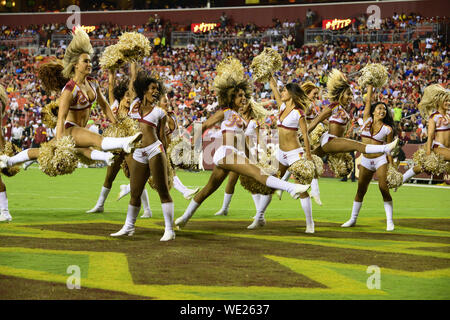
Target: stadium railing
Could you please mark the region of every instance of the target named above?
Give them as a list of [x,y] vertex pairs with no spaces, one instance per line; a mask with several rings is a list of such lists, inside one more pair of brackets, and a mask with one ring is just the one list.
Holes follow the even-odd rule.
[[430,34],[437,34],[439,26],[438,24],[430,24],[430,25],[414,27],[409,27],[403,30],[394,29],[392,30],[373,30],[357,31],[355,32],[351,30],[343,31],[324,30],[320,28],[313,28],[305,29],[304,34],[305,43],[308,44],[318,43],[328,41],[332,42],[343,39],[348,39],[353,43],[361,44],[378,43],[402,43],[417,38],[423,39]]
[[205,42],[212,43],[232,43],[234,44],[242,42],[250,43],[251,42],[264,42],[270,44],[276,44],[281,42],[284,37],[289,35],[289,29],[282,30],[278,30],[275,32],[268,30],[264,32],[257,35],[245,34],[240,36],[223,34],[197,34],[192,32],[180,31],[175,31],[171,33],[171,47],[186,46],[190,44],[198,45]]

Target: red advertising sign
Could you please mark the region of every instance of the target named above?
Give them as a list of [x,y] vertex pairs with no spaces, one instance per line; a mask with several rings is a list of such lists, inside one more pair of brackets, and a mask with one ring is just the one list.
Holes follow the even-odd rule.
[[322,21],[322,29],[338,30],[339,29],[344,28],[355,22],[355,19],[328,19]]
[[191,31],[195,33],[198,33],[207,32],[216,28],[220,26],[220,24],[218,23],[192,23],[191,26]]

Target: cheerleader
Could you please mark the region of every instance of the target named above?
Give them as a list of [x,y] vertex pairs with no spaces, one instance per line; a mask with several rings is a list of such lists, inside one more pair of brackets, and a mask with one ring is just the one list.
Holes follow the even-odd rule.
[[[363,200],[373,176],[376,172],[378,179],[378,185],[383,198],[387,224],[386,231],[394,231],[393,212],[393,204],[388,185],[387,180],[388,163],[393,165],[393,157],[384,153],[377,154],[363,154],[360,167],[357,192],[353,203],[353,207],[350,219],[341,226],[344,227],[351,227],[355,226]],[[361,134],[362,143],[371,143],[381,145],[392,142],[394,134],[393,130],[394,126],[393,120],[389,109],[387,105],[381,102],[371,103],[373,91],[373,87],[369,84],[363,116],[363,124]]]
[[275,177],[262,174],[260,168],[250,163],[244,152],[237,149],[237,142],[238,136],[242,136],[244,130],[247,125],[246,121],[238,111],[245,106],[250,94],[250,86],[246,79],[236,79],[231,76],[224,76],[225,81],[215,87],[218,93],[219,106],[222,108],[202,124],[202,131],[212,127],[217,123],[221,122],[222,138],[223,144],[217,149],[213,157],[214,167],[207,185],[203,188],[197,194],[192,200],[182,216],[175,220],[175,224],[179,227],[184,227],[204,200],[214,193],[223,182],[230,172],[251,177],[260,183],[274,189],[280,189],[289,192],[292,197],[296,199],[308,189],[309,185],[292,184],[281,180]]
[[[263,121],[269,113],[263,108],[263,105],[256,103],[253,99],[245,103],[244,109],[239,110],[243,118],[248,124],[244,132],[246,143],[246,154],[252,162],[256,163],[258,159],[259,133],[259,121]],[[266,223],[264,215],[266,210],[272,199],[272,193],[266,194],[262,194],[251,191],[252,197],[255,205],[256,211],[253,222],[246,228],[253,229],[263,227]],[[228,176],[228,180],[225,191],[223,204],[221,210],[214,215],[228,215],[228,207],[234,192],[235,186],[239,178],[238,174],[234,172],[230,172]]]
[[[312,161],[309,139],[307,131],[307,127],[305,111],[310,102],[303,89],[297,83],[288,83],[280,94],[276,81],[272,76],[269,83],[279,108],[277,123],[279,142],[279,148],[277,154],[277,159],[279,162],[281,175],[284,175],[291,165],[303,158]],[[312,215],[312,207],[310,195],[306,191],[300,195],[300,202],[306,218],[306,233],[314,233],[314,223]],[[301,147],[297,133],[300,128],[304,144],[304,148]],[[291,168],[291,174],[293,169]]]
[[[301,85],[301,87],[311,102],[305,113],[305,117],[307,124],[313,121],[315,117],[319,114],[317,107],[315,103],[318,100],[319,88],[310,81],[307,81]],[[318,177],[313,177],[311,184],[311,196],[319,206],[323,205],[320,199],[320,192],[318,182]],[[291,177],[291,173],[287,170],[282,179],[286,181]],[[277,189],[276,194],[281,201],[282,195],[282,191]]]
[[[69,79],[62,90],[59,100],[58,118],[56,128],[56,140],[66,136],[72,136],[78,152],[90,159],[103,161],[108,165],[112,165],[114,155],[110,152],[102,152],[122,149],[126,153],[130,153],[135,143],[141,139],[142,134],[138,133],[134,136],[122,138],[103,137],[85,128],[90,115],[91,106],[97,101],[105,115],[112,123],[117,122],[101,91],[98,81],[88,75],[92,72],[92,64],[91,57],[93,53],[93,49],[90,43],[89,37],[83,29],[79,27],[74,30],[73,38],[66,50],[61,68],[55,67],[55,74],[49,76],[48,83],[58,79]],[[37,159],[39,155],[39,149],[33,148],[21,152],[13,157],[0,156],[0,167],[8,167],[31,160]],[[104,151],[93,150],[89,147],[95,147]]]
[[169,192],[168,179],[168,172],[166,156],[164,149],[167,145],[165,130],[166,122],[166,112],[156,105],[164,89],[163,84],[143,71],[138,73],[136,80],[133,84],[137,97],[130,106],[130,111],[129,116],[139,122],[139,126],[143,134],[142,142],[141,143],[142,147],[136,149],[133,154],[133,158],[130,164],[130,183],[131,195],[128,207],[126,220],[124,226],[116,233],[110,235],[114,237],[126,235],[130,236],[134,235],[136,218],[140,210],[141,202],[141,195],[151,174],[158,193],[160,198],[165,224],[165,231],[163,236],[159,241],[167,241],[175,239],[175,233],[173,229],[174,205]]
[[398,142],[397,138],[392,142],[384,145],[368,144],[361,143],[350,139],[343,138],[348,123],[350,119],[349,110],[350,105],[353,95],[349,82],[342,72],[334,68],[328,78],[327,86],[328,94],[328,99],[332,102],[328,107],[324,108],[320,114],[312,121],[308,127],[308,132],[310,132],[320,123],[326,120],[329,122],[329,130],[322,135],[320,139],[320,145],[312,152],[322,158],[326,153],[342,153],[356,151],[366,154],[389,153],[395,148]]
[[[433,84],[425,88],[423,97],[419,105],[419,109],[423,117],[428,119],[428,128],[427,132],[428,136],[427,142],[425,147],[427,157],[433,153],[442,156],[445,161],[450,161],[450,119],[449,115],[450,91],[437,84]],[[415,166],[406,171],[403,177],[403,184],[416,175],[425,171],[421,164],[416,164]]]
[[[118,119],[122,119],[128,117],[131,102],[135,97],[133,86],[137,71],[136,63],[134,62],[130,64],[130,79],[125,79],[121,81],[116,85],[116,72],[112,70],[107,71],[109,75],[108,90],[109,102],[114,116]],[[112,184],[121,168],[122,163],[124,160],[128,164],[131,160],[131,155],[129,154],[120,153],[115,159],[113,164],[107,168],[106,177],[96,204],[93,209],[86,211],[86,213],[99,213],[104,212],[104,204],[109,194],[112,187]],[[148,218],[152,216],[152,212],[150,207],[147,190],[145,188],[141,196],[141,201],[144,213],[141,217],[144,218]]]
[[[165,111],[167,115],[166,130],[166,135],[167,145],[169,146],[179,132],[178,127],[178,122],[175,114],[168,108],[169,106],[167,95],[163,94],[159,102],[159,107]],[[176,175],[174,165],[170,162],[174,170],[173,185],[177,191],[183,194],[183,197],[188,200],[191,200],[194,195],[198,192],[199,188],[191,189],[187,188]],[[130,192],[130,184],[126,185],[121,185],[119,194],[118,199],[119,200]],[[151,217],[151,211],[149,216],[146,214],[142,215],[141,218]],[[146,192],[145,188],[144,190],[145,194]],[[169,157],[171,155],[166,155]]]
[[[2,180],[0,175],[0,221],[11,221],[12,218],[9,212],[8,204],[8,200],[6,192],[6,187]],[[3,119],[6,108],[8,101],[8,97],[6,91],[2,85],[0,85],[0,109],[1,119]],[[3,135],[2,123],[0,120],[0,148],[3,152],[6,142]]]

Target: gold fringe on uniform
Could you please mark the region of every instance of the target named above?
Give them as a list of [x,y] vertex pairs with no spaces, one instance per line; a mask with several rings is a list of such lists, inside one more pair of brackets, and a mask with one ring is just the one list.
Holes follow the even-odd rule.
[[413,160],[416,165],[420,166],[422,170],[429,174],[435,175],[439,175],[448,172],[448,163],[444,160],[443,156],[433,152],[429,155],[426,154],[426,149],[423,147],[417,150],[413,155]]
[[[276,190],[272,189],[265,185],[248,176],[242,175],[241,174],[239,179],[241,184],[243,188],[250,192],[250,193],[255,194],[269,195],[274,193],[275,191]],[[263,173],[267,175],[278,175],[277,171],[274,167],[258,163],[256,166],[259,167],[262,172]]]
[[[17,146],[8,141],[7,141],[4,146],[3,150],[0,153],[0,155],[7,155],[7,156],[11,157],[18,153],[22,150]],[[8,177],[11,177],[16,175],[20,170],[20,165],[16,165],[14,166],[1,169],[1,173]]]
[[331,170],[332,170],[336,177],[345,177],[349,175],[353,170],[354,166],[353,161],[353,159],[349,153],[338,153],[334,154],[330,154],[328,158],[328,164]]
[[298,160],[291,165],[288,169],[291,174],[292,174],[297,182],[301,184],[310,184],[315,175],[316,171],[316,169],[314,161],[308,160],[304,158],[303,158],[299,160]]
[[389,189],[392,189],[400,187],[403,183],[403,174],[398,171],[395,167],[390,164],[388,165],[387,180],[387,184]]
[[78,162],[78,158],[76,154],[75,143],[71,136],[65,136],[57,140],[57,138],[42,144],[39,150],[39,155],[38,160],[41,171],[50,176],[70,174],[77,168]]
[[43,107],[41,113],[43,125],[44,123],[46,127],[54,129],[56,127],[57,123],[59,107],[59,101],[57,100],[51,102]]
[[122,54],[124,58],[124,60],[128,62],[132,62],[141,60],[145,57],[149,56],[151,51],[151,47],[149,39],[142,34],[137,32],[126,32],[121,35],[117,44],[118,48]]
[[102,69],[111,70],[115,70],[121,67],[125,62],[125,58],[120,48],[121,47],[116,44],[107,47],[103,52],[99,60],[99,64]]
[[281,56],[279,55],[277,51],[271,48],[266,47],[260,54],[253,59],[250,67],[252,71],[253,75],[252,76],[254,81],[264,83],[269,81],[273,74],[275,72],[281,69],[283,64]]
[[376,88],[380,88],[384,86],[388,79],[388,72],[386,67],[381,64],[377,63],[370,63],[364,67],[361,71],[361,75],[358,80],[359,86],[363,88],[369,85],[371,85]]

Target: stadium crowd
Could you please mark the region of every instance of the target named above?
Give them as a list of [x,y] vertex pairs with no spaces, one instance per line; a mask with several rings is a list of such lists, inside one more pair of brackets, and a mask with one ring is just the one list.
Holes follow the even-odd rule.
[[[390,47],[379,44],[358,47],[347,38],[312,46],[295,47],[291,32],[279,45],[272,44],[273,48],[278,49],[284,60],[284,65],[277,75],[280,83],[311,81],[321,88],[316,106],[319,110],[328,103],[325,90],[328,72],[337,67],[349,76],[354,90],[353,135],[358,135],[363,109],[363,93],[357,84],[358,71],[368,62],[382,62],[390,72],[389,82],[378,98],[391,106],[400,136],[405,143],[423,143],[426,139],[426,121],[420,117],[417,107],[424,87],[432,83],[441,83],[447,86],[449,62],[448,47],[441,38],[430,36],[425,48],[419,45],[420,40],[416,39],[411,47],[406,44],[396,47]],[[203,121],[218,107],[212,85],[217,63],[227,56],[234,56],[242,62],[249,76],[252,58],[261,52],[268,43],[247,41],[214,43],[210,42],[179,48],[171,47],[168,42],[157,42],[153,40],[154,46],[152,55],[142,62],[143,66],[159,74],[170,89],[168,94],[171,105],[183,127],[190,131],[194,121]],[[5,138],[24,148],[36,146],[54,136],[54,131],[45,129],[41,122],[41,109],[55,97],[45,92],[36,78],[37,69],[48,57],[35,56],[9,46],[2,46],[0,57],[0,83],[5,86],[11,101],[3,121]],[[174,27],[153,17],[147,25],[138,27],[128,26],[101,25],[92,34],[93,39],[116,38],[125,31],[159,31]],[[47,42],[52,32],[64,32],[65,26],[55,24],[14,29],[3,26],[0,39],[14,39],[26,33],[42,33],[40,38]],[[218,32],[234,35],[266,32],[266,28],[259,28],[251,24],[243,25],[226,24]],[[254,98],[266,102],[269,109],[275,106],[269,84],[255,83]],[[93,58],[94,76],[99,80],[106,96],[108,75],[100,69],[98,54]],[[98,107],[92,109],[92,129],[102,131],[107,125]],[[285,29],[293,30],[300,22],[282,22],[276,19],[270,28],[281,33]],[[412,22],[403,14],[385,20],[390,27]],[[53,44],[57,58],[63,58],[65,45]],[[274,128],[276,111],[266,119],[265,126]],[[126,69],[118,71],[118,77],[127,73]],[[416,23],[423,20],[415,16],[410,16]],[[431,17],[423,21],[433,21]]]

